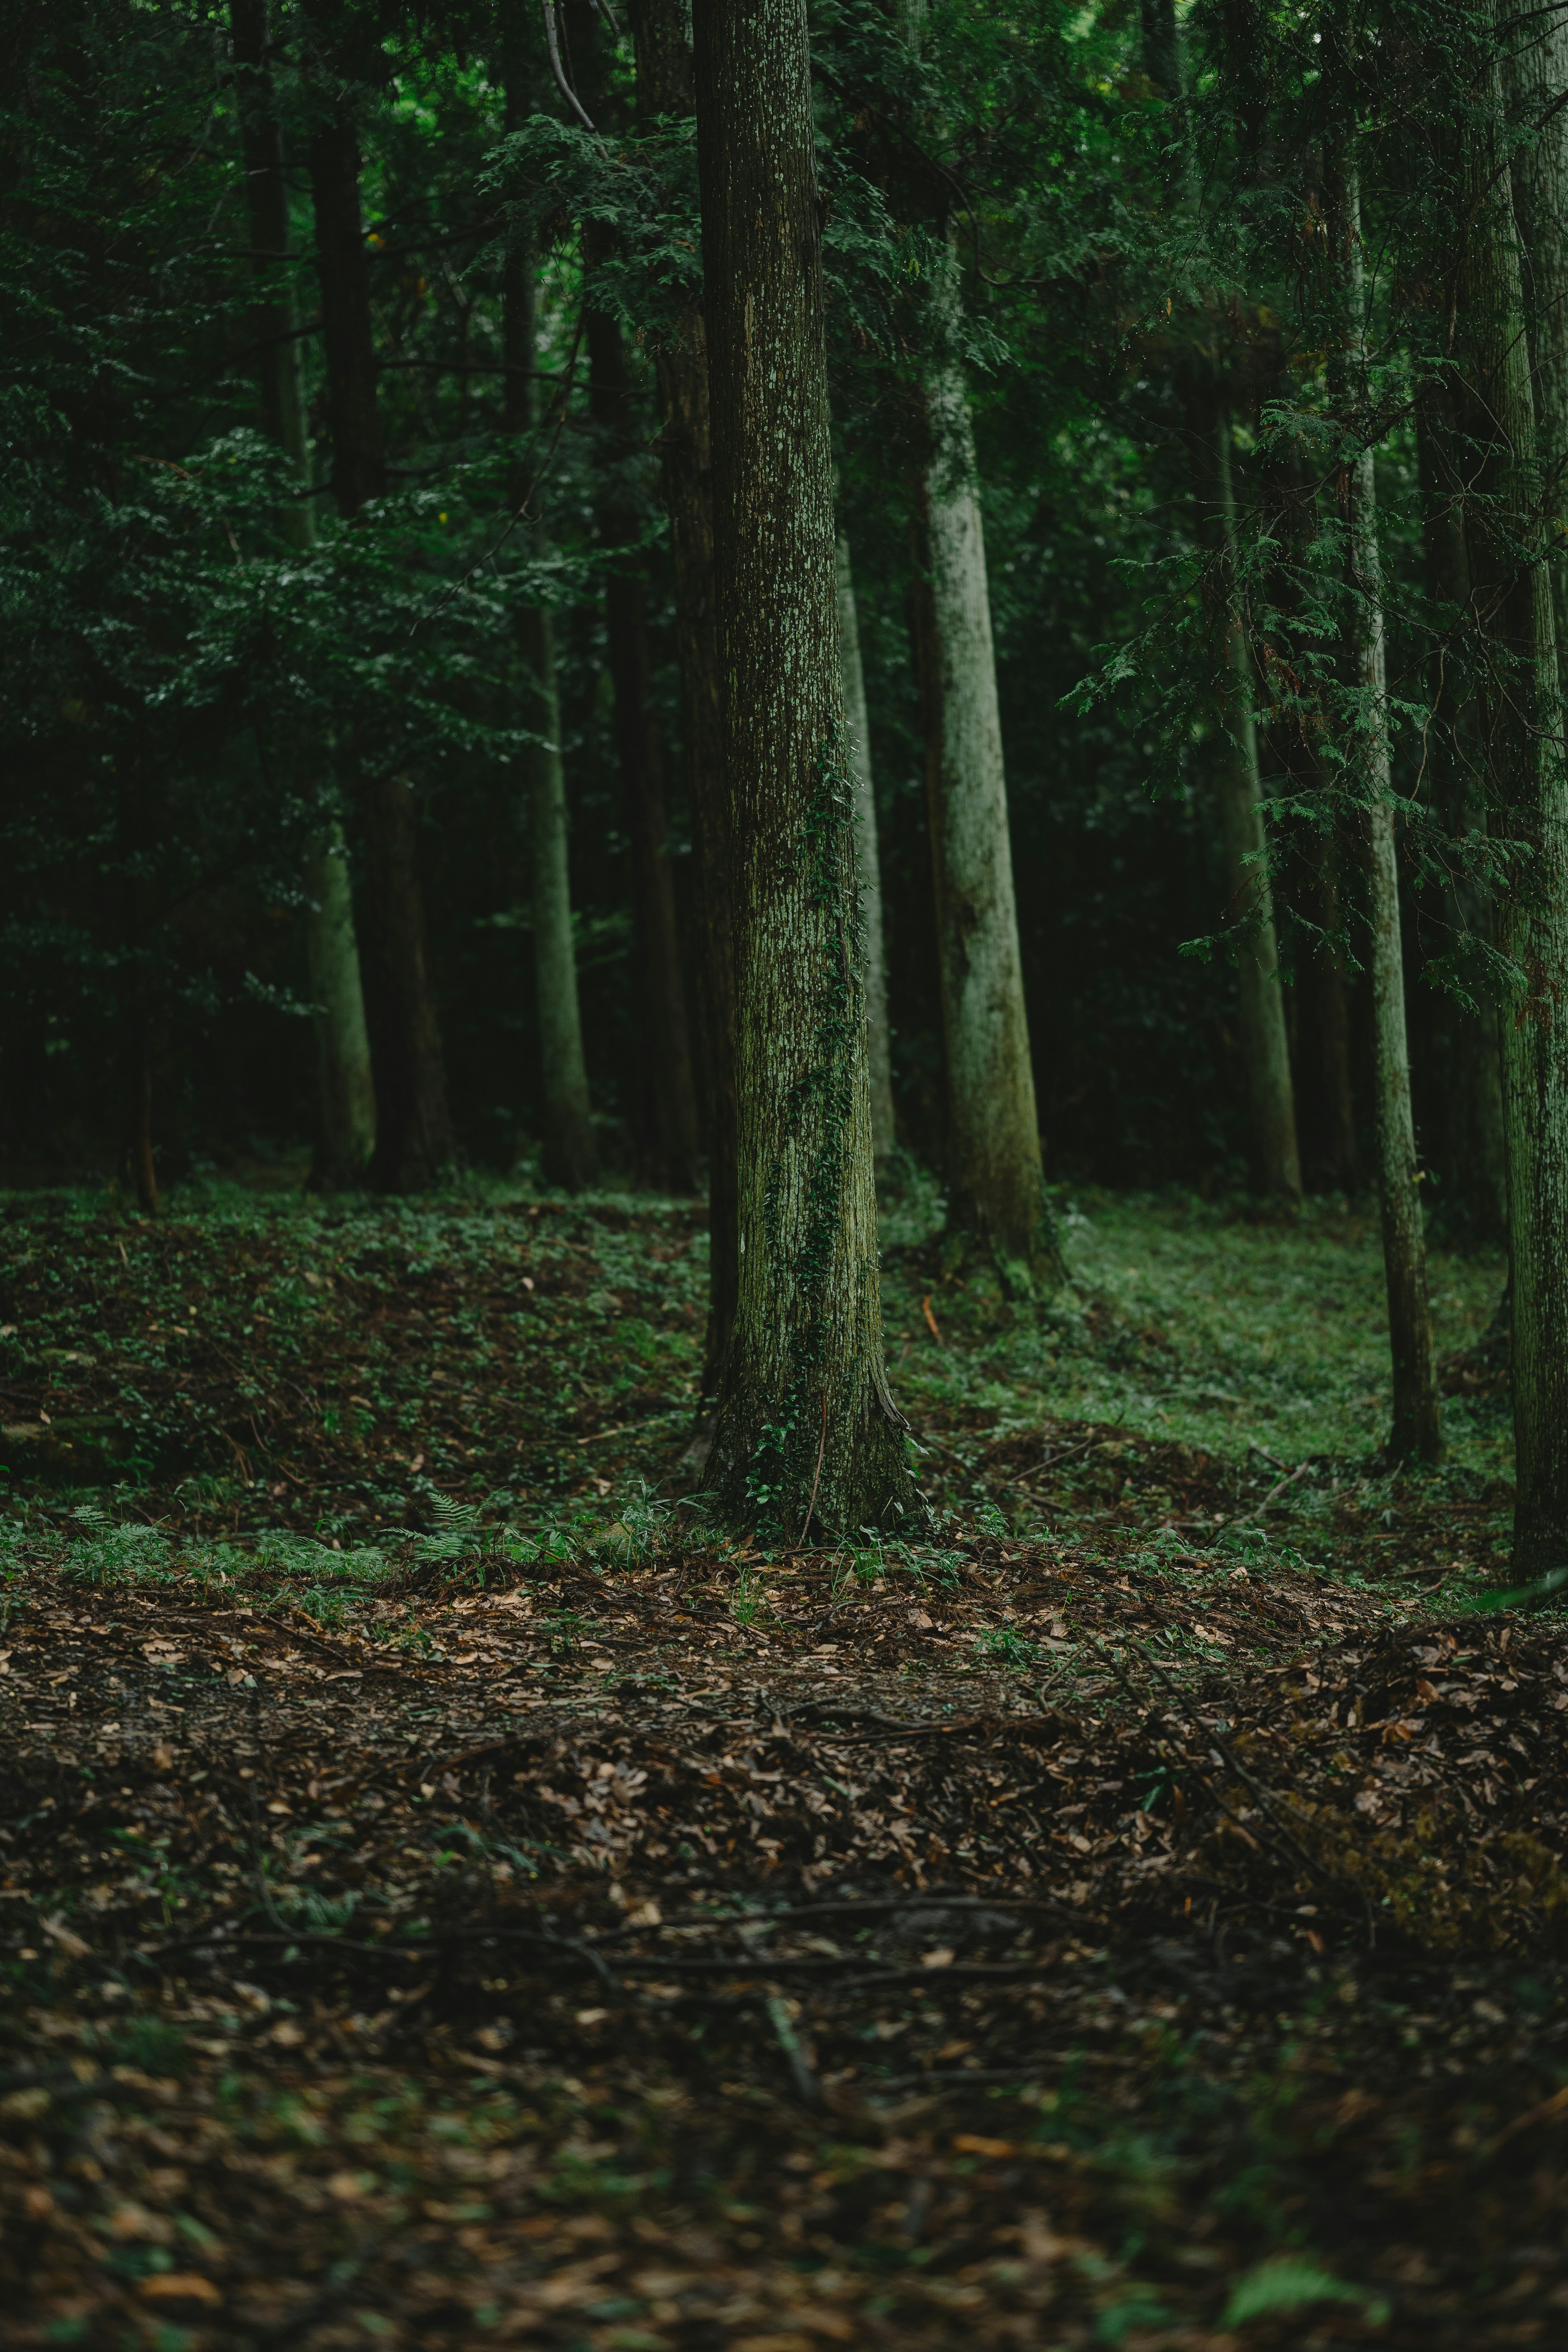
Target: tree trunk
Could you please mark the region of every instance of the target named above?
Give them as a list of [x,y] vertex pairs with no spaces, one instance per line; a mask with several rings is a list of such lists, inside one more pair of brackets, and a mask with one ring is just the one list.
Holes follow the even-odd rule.
[[929,447],[923,484],[931,641],[925,668],[926,761],[948,1091],[948,1190],[950,1227],[976,1234],[992,1248],[1011,1287],[1050,1291],[1066,1279],[1066,1269],[1045,1189],[1017,927],[982,518],[971,414],[956,350],[960,292],[958,256],[951,244],[937,251],[931,309],[937,352],[925,386]]
[[[1462,468],[1456,447],[1450,387],[1437,382],[1423,387],[1415,406],[1427,594],[1440,634],[1430,661],[1426,758],[1435,780],[1434,798],[1451,838],[1460,843],[1485,831],[1485,809],[1476,805],[1469,779],[1479,759],[1476,702],[1462,687],[1462,658],[1449,639],[1465,626],[1471,599],[1463,518]],[[1484,1000],[1473,1013],[1445,992],[1441,1000],[1447,1178],[1473,1234],[1500,1240],[1507,1234],[1507,1180],[1498,1020],[1495,1005]],[[1445,890],[1444,921],[1453,942],[1473,937],[1492,947],[1495,930],[1489,897],[1460,850]]]
[[[371,1178],[385,1189],[412,1192],[430,1184],[456,1158],[437,1015],[429,985],[412,790],[406,776],[377,774],[366,780],[362,796],[368,848],[373,962],[377,981],[371,1009],[378,1121]],[[321,283],[335,499],[345,520],[385,490],[385,470],[375,397],[375,364],[366,251],[360,210],[358,142],[352,118],[341,104],[310,142],[310,172]]]
[[[662,754],[654,722],[642,557],[634,551],[611,562],[605,586],[606,650],[615,698],[615,733],[632,866],[636,987],[643,1045],[641,1149],[645,1174],[665,1188],[688,1192],[698,1190],[700,1142],[668,841],[668,821]],[[640,535],[639,518],[626,487],[626,474],[637,452],[622,333],[617,320],[600,310],[587,312],[591,414],[598,457],[597,517],[602,544],[625,548]]]
[[742,1282],[705,1485],[731,1525],[855,1530],[914,1505],[901,1417],[889,1394],[883,1358],[863,986],[858,971],[852,792],[844,764],[820,235],[805,0],[695,0],[694,59],[712,408],[716,557],[733,865]]
[[1316,836],[1309,854],[1313,919],[1326,937],[1317,942],[1300,984],[1310,1002],[1317,1047],[1320,1103],[1319,1158],[1312,1175],[1320,1189],[1354,1193],[1362,1181],[1352,1081],[1350,992],[1342,951],[1336,943],[1344,919],[1340,878],[1341,850],[1336,832]]
[[[363,1182],[375,1146],[375,1103],[349,873],[341,824],[318,830],[307,848],[307,951],[314,994],[319,1130],[315,1181],[330,1187]],[[302,494],[310,488],[310,449],[300,378],[297,309],[288,267],[289,216],[280,134],[273,103],[267,0],[231,0],[231,20],[252,236],[258,281],[267,293],[254,312],[265,430],[283,447]],[[303,553],[316,545],[315,512],[309,495],[286,501],[277,519],[284,538]]]
[[[705,318],[700,299],[691,297],[657,352],[664,492],[670,524],[688,799],[693,836],[700,930],[699,1034],[702,1061],[710,1232],[710,1294],[702,1396],[716,1398],[733,1322],[739,1283],[735,1015],[729,808],[725,781],[714,558],[710,435]],[[632,0],[638,120],[647,131],[662,117],[684,118],[694,111],[688,0]]]
[[[1230,919],[1237,933],[1239,1032],[1249,1107],[1256,1182],[1263,1194],[1298,1201],[1302,1192],[1284,1005],[1264,828],[1262,783],[1253,712],[1253,660],[1243,616],[1226,602],[1218,617],[1231,692],[1221,695],[1219,797]],[[1194,421],[1194,446],[1201,454],[1200,493],[1209,504],[1227,589],[1236,578],[1237,557],[1230,426],[1212,383],[1198,389],[1188,412],[1209,408]]]
[[321,1129],[317,1179],[331,1185],[363,1183],[374,1152],[376,1111],[346,842],[342,825],[335,824],[316,835],[308,854],[304,877],[313,908],[306,932],[319,1074],[318,1094]]
[[[1495,834],[1529,853],[1510,863],[1498,902],[1498,945],[1519,972],[1519,992],[1501,1018],[1513,1296],[1513,1380],[1516,1451],[1515,1570],[1534,1574],[1568,1559],[1568,784],[1561,749],[1558,661],[1552,584],[1543,555],[1544,469],[1568,445],[1568,391],[1550,334],[1537,345],[1542,411],[1540,446],[1498,69],[1490,66],[1467,122],[1459,219],[1467,225],[1460,261],[1461,428],[1468,436],[1466,528],[1474,607],[1484,633],[1482,754]],[[1537,247],[1563,233],[1537,146],[1515,151],[1515,168],[1540,200]],[[1550,37],[1556,95],[1561,36]]]
[[[1358,700],[1354,739],[1347,749],[1362,806],[1368,897],[1376,1145],[1393,1378],[1392,1456],[1436,1462],[1443,1454],[1441,1414],[1435,1367],[1410,1085],[1397,860],[1392,799],[1382,577],[1373,450],[1368,444],[1345,467],[1349,603],[1344,655]],[[1331,392],[1342,417],[1352,412],[1364,386],[1365,310],[1357,162],[1348,141],[1336,142],[1328,176],[1329,219],[1346,341],[1330,355]]]
[[857,871],[862,918],[862,958],[867,1003],[868,1070],[873,1147],[879,1179],[886,1171],[895,1143],[882,904],[876,805],[871,773],[867,706],[848,540],[841,533],[837,541],[837,577],[843,695],[854,795]]
[[[532,904],[537,1016],[542,1087],[542,1171],[548,1183],[574,1192],[598,1182],[598,1159],[584,1055],[571,907],[568,813],[552,614],[544,606],[529,606],[517,615],[518,644],[528,700],[524,715],[531,737],[525,755],[532,862]],[[508,248],[503,286],[504,419],[510,435],[536,434],[541,416],[535,328],[536,260],[531,236]],[[507,127],[515,128],[524,115],[524,68],[514,41],[505,56]],[[526,551],[537,559],[548,551],[544,523],[535,520],[522,526]],[[527,460],[514,469],[509,491],[514,511],[530,488]]]

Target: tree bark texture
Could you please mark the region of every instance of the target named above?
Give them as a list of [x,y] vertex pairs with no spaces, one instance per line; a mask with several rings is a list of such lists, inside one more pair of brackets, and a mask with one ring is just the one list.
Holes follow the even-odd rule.
[[[536,1004],[542,1097],[541,1171],[548,1183],[574,1192],[597,1183],[599,1169],[584,1052],[572,919],[569,861],[569,818],[552,614],[545,606],[526,606],[517,615],[517,634],[526,701],[523,717],[531,737],[524,755],[530,828]],[[510,246],[504,268],[503,356],[506,363],[505,421],[508,433],[537,435],[541,415],[536,349],[536,258],[531,233]],[[523,68],[514,42],[505,58],[508,128],[517,127],[524,116]],[[546,527],[541,518],[521,525],[524,547],[536,559],[547,552]],[[510,491],[514,511],[529,489],[527,461],[513,469]]]
[[[363,1183],[375,1146],[375,1102],[350,876],[341,825],[330,825],[315,835],[306,854],[307,952],[313,987],[319,1129],[315,1180],[331,1187]],[[281,138],[273,102],[267,0],[230,0],[251,233],[258,277],[267,294],[255,313],[265,430],[284,450],[302,493],[310,488],[310,448],[300,377],[297,307],[288,270],[290,228]],[[302,553],[317,544],[314,508],[308,495],[286,502],[277,519],[283,536]]]
[[[1491,804],[1490,829],[1529,853],[1511,866],[1498,902],[1498,945],[1521,976],[1518,993],[1500,1018],[1513,1294],[1513,1376],[1516,1453],[1515,1568],[1532,1574],[1568,1560],[1568,785],[1562,755],[1557,643],[1544,528],[1547,508],[1542,460],[1568,446],[1565,387],[1542,369],[1540,441],[1497,65],[1485,75],[1466,131],[1461,218],[1466,225],[1458,291],[1463,343],[1460,426],[1468,439],[1466,524],[1473,602],[1484,632],[1481,752]],[[1539,148],[1516,150],[1516,169],[1527,175]],[[1546,217],[1537,234],[1562,236],[1562,220]]]
[[[1479,762],[1476,701],[1467,688],[1458,638],[1468,619],[1471,590],[1465,539],[1462,460],[1456,444],[1450,386],[1439,382],[1424,385],[1416,400],[1415,421],[1426,588],[1437,634],[1429,666],[1430,714],[1426,755],[1446,829],[1457,845],[1485,832],[1486,811],[1474,783]],[[1443,1071],[1447,1178],[1472,1234],[1499,1241],[1507,1234],[1507,1174],[1497,1008],[1486,998],[1472,1012],[1444,991],[1437,1001],[1435,1040]],[[1450,941],[1474,938],[1494,946],[1495,928],[1489,897],[1461,848],[1457,852],[1444,893],[1443,919]]]
[[994,1251],[1005,1276],[1022,1289],[1054,1290],[1067,1276],[1045,1188],[1017,927],[984,535],[972,420],[956,344],[960,299],[958,258],[952,244],[938,250],[930,311],[937,352],[925,385],[929,450],[922,484],[931,639],[925,667],[926,760],[948,1093],[949,1223],[956,1232],[973,1231]]
[[[1218,789],[1230,919],[1237,931],[1239,1032],[1249,1108],[1256,1180],[1262,1193],[1294,1200],[1301,1196],[1301,1181],[1283,996],[1264,824],[1261,777],[1253,709],[1253,657],[1243,617],[1227,602],[1217,617],[1229,689],[1222,692]],[[1209,502],[1227,585],[1237,574],[1237,533],[1229,420],[1215,401],[1194,435],[1207,478],[1199,487]]]
[[[739,1287],[735,996],[729,809],[725,778],[713,529],[711,443],[705,314],[700,297],[689,295],[656,354],[664,496],[669,518],[688,800],[693,839],[700,948],[697,1027],[700,1052],[710,1223],[710,1295],[702,1392],[705,1401],[717,1396]],[[646,132],[661,118],[688,118],[694,109],[689,0],[632,0],[631,23],[636,46],[637,116]]]
[[[1358,451],[1343,469],[1349,598],[1344,657],[1359,704],[1349,757],[1364,841],[1368,905],[1376,1146],[1393,1382],[1392,1456],[1436,1462],[1443,1453],[1441,1413],[1434,1356],[1411,1090],[1389,741],[1384,604],[1373,450],[1370,444]],[[1344,341],[1330,354],[1331,392],[1342,415],[1355,404],[1365,352],[1365,299],[1361,241],[1359,177],[1354,151],[1346,140],[1334,142],[1328,176],[1329,217],[1335,273],[1342,307]]]
[[[631,849],[636,986],[643,1045],[638,1150],[645,1176],[668,1189],[688,1193],[699,1189],[700,1141],[673,877],[668,852],[668,814],[662,751],[655,726],[642,555],[634,550],[611,561],[605,581],[606,651],[615,699],[615,731],[624,816]],[[589,411],[596,434],[598,526],[602,544],[625,549],[640,535],[640,519],[627,479],[639,454],[619,321],[602,310],[588,310]]]
[[874,1155],[879,1172],[890,1159],[895,1144],[882,903],[877,816],[871,769],[866,694],[848,540],[842,532],[837,541],[837,579],[843,696],[847,740],[847,747],[854,791],[856,857],[862,924],[862,953],[867,1004],[868,1074]]
[[741,1241],[740,1292],[705,1486],[731,1523],[854,1530],[914,1506],[902,1421],[889,1393],[883,1359],[863,979],[858,969],[851,787],[844,761],[821,258],[805,0],[695,0],[694,56],[712,415],[716,562],[733,869]]
[[[405,1192],[428,1186],[456,1158],[437,1021],[429,982],[412,787],[404,776],[378,773],[366,779],[362,795],[368,857],[372,1042],[378,1118],[371,1179],[386,1189]],[[342,103],[310,143],[310,173],[321,281],[334,495],[345,521],[385,489],[385,473],[375,394],[375,362],[366,250],[360,209],[358,140],[347,104]]]
[[342,824],[334,824],[316,835],[307,856],[305,881],[313,906],[306,933],[318,1065],[318,1095],[321,1129],[318,1177],[331,1186],[363,1183],[373,1160],[376,1134],[376,1109],[347,849]]

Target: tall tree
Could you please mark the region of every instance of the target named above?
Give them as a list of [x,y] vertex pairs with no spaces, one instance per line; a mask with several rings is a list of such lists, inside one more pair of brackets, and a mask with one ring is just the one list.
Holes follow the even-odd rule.
[[1356,425],[1365,396],[1366,326],[1358,163],[1353,131],[1346,128],[1329,142],[1328,214],[1342,332],[1331,354],[1331,390],[1351,444],[1345,473],[1348,577],[1346,664],[1355,698],[1354,733],[1350,750],[1360,805],[1368,902],[1377,1160],[1393,1377],[1392,1454],[1436,1461],[1444,1449],[1435,1365],[1411,1092],[1391,770],[1383,590],[1373,441]]
[[[528,701],[525,711],[536,999],[542,1088],[542,1170],[548,1182],[574,1192],[596,1183],[599,1171],[584,1051],[571,905],[568,810],[552,615],[543,604],[529,604],[518,615],[518,644]],[[536,435],[542,414],[536,332],[537,257],[531,223],[508,246],[503,285],[504,425],[511,436]],[[502,61],[507,127],[515,131],[525,117],[530,75],[514,16],[506,20]],[[513,468],[510,497],[515,511],[527,497],[536,509],[541,493],[531,487],[525,464]],[[538,516],[523,526],[527,551],[537,559],[548,552],[547,525]]]
[[741,1231],[741,1287],[705,1484],[718,1507],[737,1524],[764,1516],[802,1535],[815,1517],[831,1528],[857,1528],[913,1504],[902,1419],[889,1392],[883,1358],[863,984],[858,968],[852,792],[844,760],[818,194],[805,0],[694,0],[694,63],[712,412],[716,556],[733,869]]
[[[1487,818],[1474,784],[1478,759],[1476,700],[1466,689],[1461,647],[1472,601],[1463,511],[1461,455],[1456,445],[1451,387],[1438,378],[1421,386],[1415,404],[1415,431],[1426,592],[1435,626],[1428,677],[1427,764],[1435,781],[1434,800],[1453,845],[1442,914],[1450,944],[1495,944],[1491,905],[1473,860]],[[1445,1186],[1458,1202],[1471,1233],[1500,1241],[1507,1233],[1507,1175],[1497,1007],[1487,992],[1473,1009],[1447,995],[1436,1010],[1444,1097]]]
[[[284,502],[278,525],[286,540],[303,553],[317,544],[307,420],[300,380],[299,322],[289,268],[291,239],[283,151],[270,71],[268,0],[231,0],[231,24],[255,267],[262,292],[253,316],[265,427],[285,452],[301,495]],[[315,1014],[319,1126],[316,1181],[331,1187],[363,1181],[375,1144],[375,1099],[346,843],[341,820],[321,826],[306,851],[307,952]]]
[[[1546,476],[1568,448],[1568,373],[1538,317],[1536,355],[1542,402],[1539,431],[1500,76],[1500,12],[1492,1],[1493,46],[1466,119],[1458,219],[1464,224],[1457,291],[1463,341],[1458,391],[1465,454],[1467,541],[1475,611],[1483,635],[1481,756],[1486,765],[1491,833],[1515,845],[1498,897],[1497,943],[1518,974],[1518,993],[1500,1022],[1513,1294],[1512,1353],[1516,1456],[1515,1567],[1533,1573],[1568,1559],[1568,780],[1562,751],[1558,656],[1552,579],[1542,551]],[[1514,165],[1535,235],[1532,263],[1564,232],[1547,140],[1518,149]],[[1564,88],[1560,32],[1531,35],[1552,52],[1552,103]]]
[[606,654],[615,700],[615,732],[626,825],[631,847],[636,979],[643,1051],[640,1153],[646,1174],[670,1189],[690,1192],[698,1188],[700,1142],[674,886],[668,846],[669,824],[663,755],[653,705],[643,557],[637,547],[641,522],[629,478],[645,436],[637,430],[620,323],[604,309],[589,308],[586,322],[590,370],[589,405],[596,440],[596,505],[601,542],[614,551],[605,583]]
[[[662,421],[660,445],[665,500],[670,522],[687,794],[693,835],[699,940],[698,1031],[701,1054],[710,1224],[709,1313],[701,1391],[705,1402],[716,1397],[734,1317],[740,1274],[735,1055],[735,988],[731,901],[729,801],[725,780],[715,571],[711,445],[705,312],[700,292],[688,288],[679,296],[673,322],[659,339],[655,358]],[[636,46],[637,119],[646,134],[665,119],[678,123],[694,112],[689,0],[632,0],[631,21]]]
[[873,1147],[879,1179],[887,1171],[895,1144],[882,900],[877,815],[871,768],[867,701],[848,539],[841,532],[837,541],[837,577],[843,695],[854,795],[857,868],[862,921],[862,952],[867,1000],[868,1068]]
[[[1011,1287],[1054,1290],[1067,1275],[1045,1187],[1019,941],[977,460],[962,358],[961,272],[955,236],[936,248],[927,310],[931,355],[923,389],[927,449],[922,478],[921,695],[947,1088],[947,1182],[950,1228],[973,1233],[992,1248]],[[911,47],[921,46],[925,0],[900,0],[901,23]]]
[[[372,1178],[391,1191],[415,1191],[430,1183],[456,1158],[439,1032],[429,973],[413,786],[408,775],[382,767],[364,777],[361,795],[368,852],[373,985],[370,1008],[378,1120]],[[321,286],[334,498],[342,519],[352,520],[387,487],[376,396],[376,365],[366,244],[361,212],[359,145],[352,89],[329,58],[309,156]]]

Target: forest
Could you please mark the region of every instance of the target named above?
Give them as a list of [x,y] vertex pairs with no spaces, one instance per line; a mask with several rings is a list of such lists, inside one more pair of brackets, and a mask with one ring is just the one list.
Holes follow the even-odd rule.
[[103,2352],[306,2352],[525,2342],[558,2352],[829,2352],[834,2345],[1144,2352],[1476,2352],[1568,2333],[1568,0],[5,0],[0,33],[0,2338]]

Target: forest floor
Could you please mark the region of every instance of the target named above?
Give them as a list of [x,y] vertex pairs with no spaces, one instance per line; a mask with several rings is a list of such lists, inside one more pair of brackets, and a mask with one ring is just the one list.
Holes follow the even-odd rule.
[[923,1192],[888,1219],[886,1298],[893,1380],[923,1447],[931,1526],[829,1550],[714,1538],[685,1496],[707,1241],[693,1204],[476,1191],[414,1206],[210,1189],[149,1226],[65,1193],[1,1202],[0,1755],[0,2295],[8,2342],[193,2352],[526,2341],[561,2352],[822,2352],[832,2346],[1476,2347],[1568,2341],[1568,1883],[1563,1874],[1568,1648],[1559,1613],[1510,1603],[1507,1347],[1487,1338],[1502,1270],[1489,1255],[1434,1257],[1452,1452],[1441,1471],[1394,1475],[1376,1455],[1386,1387],[1375,1220],[1345,1210],[1275,1222],[1189,1201],[1079,1197],[1066,1218],[1075,1290],[1039,1314],[1010,1309],[978,1269],[945,1265]]

